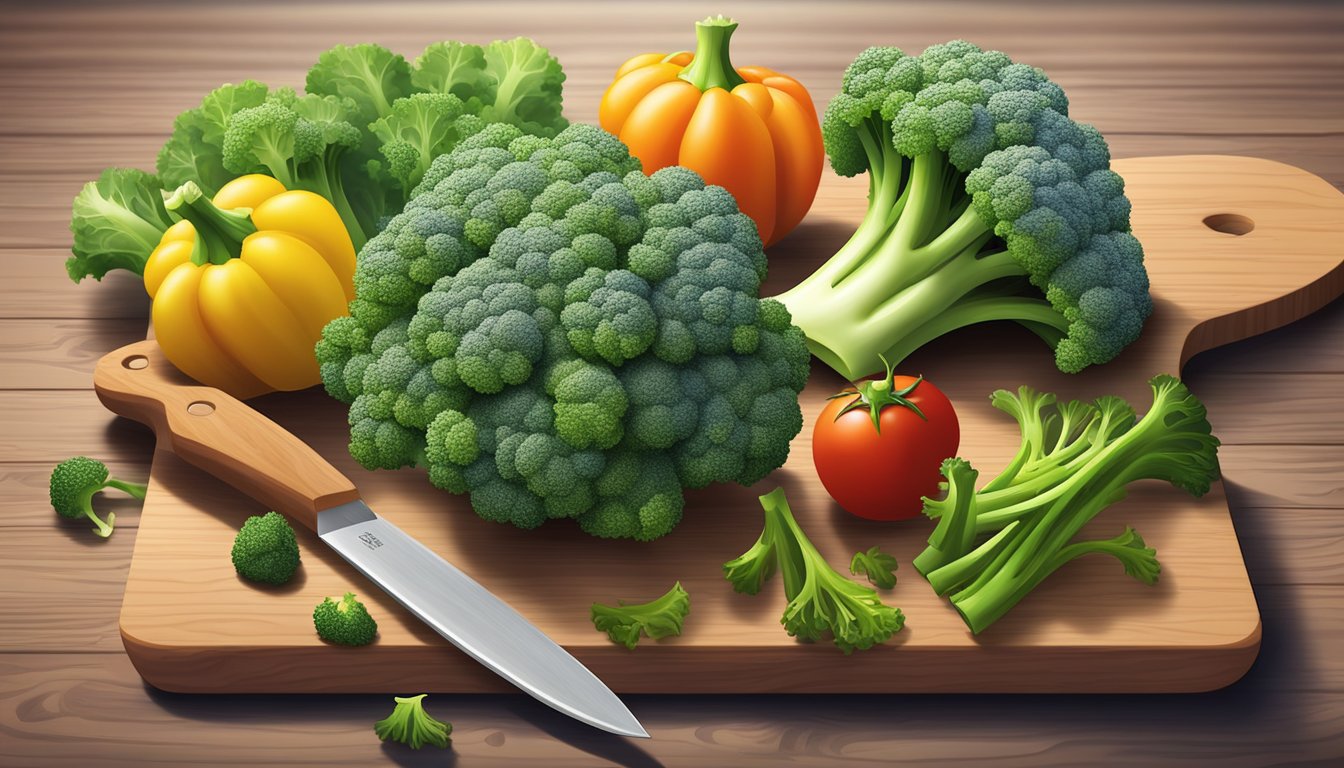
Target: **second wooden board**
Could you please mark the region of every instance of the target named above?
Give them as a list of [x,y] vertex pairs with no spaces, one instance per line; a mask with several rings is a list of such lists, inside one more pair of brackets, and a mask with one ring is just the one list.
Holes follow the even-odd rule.
[[[1144,483],[1093,522],[1093,533],[1110,537],[1132,524],[1158,552],[1164,569],[1157,587],[1143,587],[1107,558],[1083,558],[1057,573],[990,630],[975,638],[909,565],[932,529],[928,520],[880,525],[850,517],[830,501],[811,468],[811,425],[826,398],[845,383],[816,362],[801,400],[806,424],[786,465],[753,488],[718,486],[688,494],[685,520],[671,535],[651,543],[596,540],[561,521],[530,532],[481,521],[464,500],[431,488],[420,471],[366,472],[346,454],[345,408],[317,391],[266,396],[253,404],[346,472],[372,508],[469,573],[528,617],[619,692],[1195,691],[1224,686],[1243,675],[1259,649],[1260,621],[1221,484],[1200,500],[1158,483]],[[1017,424],[987,404],[990,391],[1027,384],[1071,398],[1118,394],[1145,411],[1149,376],[1176,371],[1198,351],[1275,328],[1313,311],[1344,290],[1339,244],[1344,222],[1344,197],[1326,182],[1290,166],[1250,158],[1172,157],[1116,161],[1135,206],[1133,227],[1145,246],[1157,309],[1141,340],[1110,364],[1071,377],[1054,370],[1050,353],[1031,335],[1011,325],[967,329],[930,344],[902,367],[932,379],[953,399],[962,421],[962,453],[990,478],[1017,449]],[[304,564],[294,582],[280,589],[260,589],[237,578],[227,557],[234,533],[246,517],[266,510],[161,448],[155,458],[123,604],[121,630],[129,655],[147,682],[167,690],[205,692],[496,692],[509,687],[421,624],[307,532],[299,531]],[[878,545],[898,556],[900,583],[883,599],[905,610],[908,626],[886,645],[845,657],[830,643],[800,644],[777,623],[785,602],[777,582],[754,598],[734,593],[722,576],[721,564],[751,546],[762,524],[756,496],[778,485],[786,487],[796,515],[827,559],[839,566],[858,550]],[[811,218],[772,254],[768,295],[793,284],[838,247],[863,213],[861,189],[828,176]],[[587,616],[592,601],[651,599],[679,579],[693,597],[684,635],[626,650],[594,630]],[[380,622],[380,638],[370,647],[352,649],[324,646],[311,630],[312,605],[349,590],[360,594]]]

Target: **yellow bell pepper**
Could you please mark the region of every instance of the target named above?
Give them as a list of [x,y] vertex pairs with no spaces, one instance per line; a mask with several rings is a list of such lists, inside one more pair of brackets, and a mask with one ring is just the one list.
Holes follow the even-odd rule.
[[299,390],[321,382],[313,349],[328,321],[348,313],[348,302],[353,298],[354,246],[337,212],[325,198],[307,191],[288,190],[270,176],[252,174],[230,181],[209,201],[193,181],[177,189],[164,204],[167,211],[183,219],[168,229],[146,263],[143,284],[153,300],[152,320],[155,336],[166,357],[187,376],[243,399],[274,390]]

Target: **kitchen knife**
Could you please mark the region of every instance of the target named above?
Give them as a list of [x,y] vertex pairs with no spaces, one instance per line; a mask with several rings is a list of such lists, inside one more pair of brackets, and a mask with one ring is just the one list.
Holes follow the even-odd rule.
[[581,663],[499,598],[366,506],[353,484],[305,443],[247,405],[220,390],[195,384],[173,367],[152,340],[117,349],[100,360],[94,371],[94,388],[100,400],[114,413],[148,424],[177,455],[317,533],[321,540],[410,611],[457,647],[522,690],[555,709],[590,725],[616,734],[645,738],[649,735],[615,694]]

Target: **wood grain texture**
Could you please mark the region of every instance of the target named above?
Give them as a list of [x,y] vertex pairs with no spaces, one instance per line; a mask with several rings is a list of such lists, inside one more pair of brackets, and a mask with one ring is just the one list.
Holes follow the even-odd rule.
[[[815,479],[807,430],[794,441],[789,463],[750,491],[719,486],[688,495],[686,518],[672,535],[644,546],[594,540],[554,522],[542,537],[479,521],[464,501],[427,488],[416,472],[370,473],[356,470],[344,452],[348,429],[328,398],[308,392],[258,400],[260,407],[355,479],[367,503],[523,612],[619,692],[882,691],[1066,691],[1209,690],[1240,678],[1259,648],[1260,621],[1221,489],[1199,500],[1148,486],[1099,518],[1094,532],[1132,525],[1161,553],[1165,572],[1157,590],[1136,589],[1100,559],[1071,566],[1069,579],[1056,578],[981,637],[976,639],[918,577],[908,575],[889,597],[908,617],[907,628],[888,646],[846,658],[825,644],[803,648],[776,628],[784,601],[777,588],[753,599],[734,595],[722,578],[720,564],[748,547],[760,530],[755,495],[783,483],[806,531],[834,562],[879,542],[907,565],[929,536],[927,523],[884,528],[850,518],[836,508]],[[1004,465],[1018,447],[1017,425],[984,403],[987,392],[1022,381],[1072,398],[1117,393],[1144,407],[1148,374],[1178,370],[1197,352],[1292,322],[1344,292],[1344,259],[1335,242],[1344,224],[1344,195],[1315,177],[1281,164],[1245,158],[1180,157],[1121,161],[1158,308],[1141,340],[1110,365],[1066,377],[1026,334],[998,328],[994,343],[934,342],[907,363],[941,385],[958,408],[963,436],[960,454],[986,470]],[[156,459],[120,623],[129,654],[148,682],[171,691],[361,691],[418,686],[449,693],[506,690],[502,683],[443,642],[311,539],[304,580],[281,596],[239,589],[228,563],[212,559],[254,504],[193,481],[198,475],[161,449]],[[632,655],[593,631],[584,608],[592,601],[660,594],[675,579],[691,592],[696,610],[683,635]],[[368,649],[331,649],[315,640],[305,608],[347,589],[360,593],[385,616],[378,644]],[[861,198],[847,210],[810,222],[788,250],[774,250],[775,282],[790,283],[835,247],[796,248],[853,226],[863,214]],[[1344,435],[1344,424],[1321,412],[1320,395],[1297,405],[1304,444]],[[802,398],[805,424],[810,424],[839,381],[819,363]],[[1255,230],[1240,237],[1213,231],[1202,220],[1215,213],[1234,213],[1254,219]],[[619,595],[608,594],[611,571],[636,571]],[[130,382],[117,352],[97,369]],[[806,673],[779,676],[778,667],[805,663]],[[533,569],[565,575],[538,583]],[[217,616],[228,616],[229,633],[216,632]],[[511,567],[525,551],[529,569]]]
[[[637,49],[682,46],[688,19],[713,11],[744,17],[756,32],[739,36],[756,62],[786,67],[806,80],[820,100],[834,90],[839,69],[863,45],[896,43],[910,49],[958,36],[1001,47],[1046,69],[1069,89],[1081,119],[1102,125],[1116,157],[1202,153],[1258,155],[1310,169],[1336,186],[1344,185],[1344,99],[1304,95],[1327,130],[1298,122],[1299,105],[1265,97],[1271,88],[1340,88],[1344,5],[1322,2],[1189,6],[1177,3],[1073,4],[938,3],[785,5],[732,2],[711,7],[500,3],[392,7],[374,12],[368,5],[216,8],[145,2],[114,9],[52,2],[4,9],[0,30],[0,84],[7,110],[33,115],[38,102],[76,120],[35,126],[11,119],[0,139],[0,186],[24,186],[51,173],[67,181],[31,190],[40,227],[7,218],[0,242],[38,244],[0,251],[0,318],[146,317],[147,301],[133,279],[72,285],[58,266],[68,252],[67,207],[80,183],[107,165],[149,166],[176,113],[212,86],[252,74],[295,84],[318,51],[333,43],[378,39],[410,53],[427,40],[456,37],[481,42],[526,31],[561,53],[570,76],[565,98],[571,118],[587,119],[616,59]],[[22,766],[307,765],[716,766],[947,764],[952,765],[1331,765],[1344,760],[1344,691],[1296,693],[1317,686],[1319,653],[1270,677],[1259,673],[1279,652],[1277,628],[1306,611],[1291,592],[1260,590],[1266,628],[1260,661],[1239,684],[1215,693],[1190,696],[968,696],[632,697],[632,705],[656,739],[638,746],[602,737],[518,696],[434,696],[430,709],[457,724],[452,753],[381,749],[368,726],[388,710],[385,696],[224,697],[173,695],[148,690],[121,654],[7,653],[0,656],[0,764]],[[1258,434],[1242,429],[1237,408],[1224,408],[1219,428],[1225,440],[1277,438],[1270,444],[1223,447],[1229,494],[1252,578],[1308,583],[1331,580],[1344,554],[1323,544],[1310,556],[1286,540],[1308,544],[1313,528],[1344,512],[1339,466],[1324,446],[1297,446],[1294,431],[1261,422]],[[106,451],[122,474],[146,465],[151,451],[145,429],[108,420],[91,396],[67,411],[42,406],[48,392],[8,392],[3,417],[35,408],[53,418],[92,421],[105,429],[89,442],[71,442],[69,429],[42,430],[40,419],[24,419],[4,461],[36,461],[0,467],[0,527],[43,499],[46,462],[79,451]],[[1344,331],[1307,321],[1272,339],[1256,338],[1197,358],[1186,371],[1203,383],[1252,371],[1299,371],[1344,348]],[[75,611],[115,627],[115,600],[98,600],[93,606],[25,607],[56,624]],[[30,588],[21,572],[0,582],[0,628],[13,619],[10,596]],[[1286,637],[1326,648],[1335,636],[1310,621],[1292,626]],[[42,557],[73,557],[82,544],[50,534]],[[178,91],[145,109],[139,95],[166,77]],[[1338,613],[1340,599],[1325,595],[1309,610]],[[1184,102],[1149,95],[1184,87]],[[18,371],[0,354],[0,381]],[[1324,517],[1275,519],[1304,510]],[[1117,97],[1106,88],[1143,86]],[[1237,505],[1265,507],[1244,515]]]

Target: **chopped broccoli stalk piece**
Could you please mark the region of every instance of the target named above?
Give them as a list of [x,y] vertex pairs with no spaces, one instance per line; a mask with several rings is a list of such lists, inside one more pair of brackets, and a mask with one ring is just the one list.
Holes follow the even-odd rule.
[[760,499],[765,515],[764,529],[756,543],[744,554],[724,564],[724,572],[736,591],[748,594],[758,593],[764,581],[778,570],[781,574],[788,603],[780,622],[789,634],[807,642],[816,641],[829,631],[835,645],[847,654],[856,649],[863,650],[885,641],[905,625],[901,610],[883,604],[873,589],[858,584],[834,570],[806,536],[791,512],[783,488],[778,488]]
[[881,589],[892,589],[897,582],[895,572],[898,566],[895,557],[881,551],[879,547],[874,546],[865,552],[857,552],[851,560],[850,567],[851,574],[865,576],[871,584]]
[[428,694],[421,694],[413,697],[394,697],[395,705],[393,712],[386,718],[375,723],[373,728],[379,739],[385,742],[389,740],[407,745],[413,749],[419,749],[426,744],[431,744],[440,748],[446,748],[451,740],[452,724],[436,720],[425,711],[423,701]]
[[1110,170],[1108,145],[1096,129],[1069,119],[1065,93],[1041,71],[962,41],[951,41],[910,57],[895,47],[870,47],[851,63],[823,121],[823,138],[834,170],[842,176],[869,175],[869,206],[864,219],[848,242],[816,272],[777,298],[787,306],[816,356],[852,381],[882,368],[881,357],[895,365],[922,346],[959,327],[994,320],[1014,320],[1043,338],[1054,350],[1057,367],[1069,373],[1110,360],[1137,337],[1152,308],[1141,245],[1130,232],[1130,207],[1121,178]]
[[1152,379],[1153,405],[1141,420],[1123,399],[1105,396],[1091,403],[1056,403],[1054,396],[1022,387],[1016,395],[1000,390],[990,398],[994,406],[1017,417],[1022,433],[1021,449],[1002,474],[976,493],[977,471],[964,459],[948,459],[942,466],[949,490],[944,500],[925,499],[925,513],[938,521],[927,547],[913,562],[939,595],[947,595],[972,631],[977,634],[993,624],[1057,569],[1073,559],[1092,553],[1108,554],[1120,560],[1125,572],[1144,584],[1153,585],[1161,572],[1155,553],[1131,527],[1113,539],[1074,541],[1079,531],[1102,510],[1125,497],[1127,485],[1143,479],[1164,480],[1196,496],[1202,496],[1219,476],[1217,446],[1203,404],[1177,379],[1163,374]]
[[606,633],[613,641],[633,650],[637,645],[641,634],[655,640],[670,636],[680,636],[684,620],[690,609],[689,595],[678,581],[667,593],[650,602],[635,604],[619,601],[616,606],[594,603],[591,610],[591,619],[596,629]]
[[300,554],[294,530],[283,516],[273,510],[264,515],[248,517],[236,537],[231,552],[231,559],[238,574],[251,581],[275,585],[285,584],[292,578],[300,563]]
[[60,516],[71,519],[85,518],[94,523],[94,533],[103,538],[109,537],[114,529],[115,513],[109,513],[105,522],[92,509],[92,496],[108,487],[120,490],[141,501],[145,498],[147,485],[128,482],[112,478],[106,465],[99,461],[87,457],[77,456],[61,462],[53,469],[49,481],[49,495],[51,505]]
[[316,606],[313,616],[315,628],[320,638],[331,643],[350,646],[362,646],[373,642],[377,633],[377,625],[363,604],[353,593],[347,592],[338,602],[328,597]]

